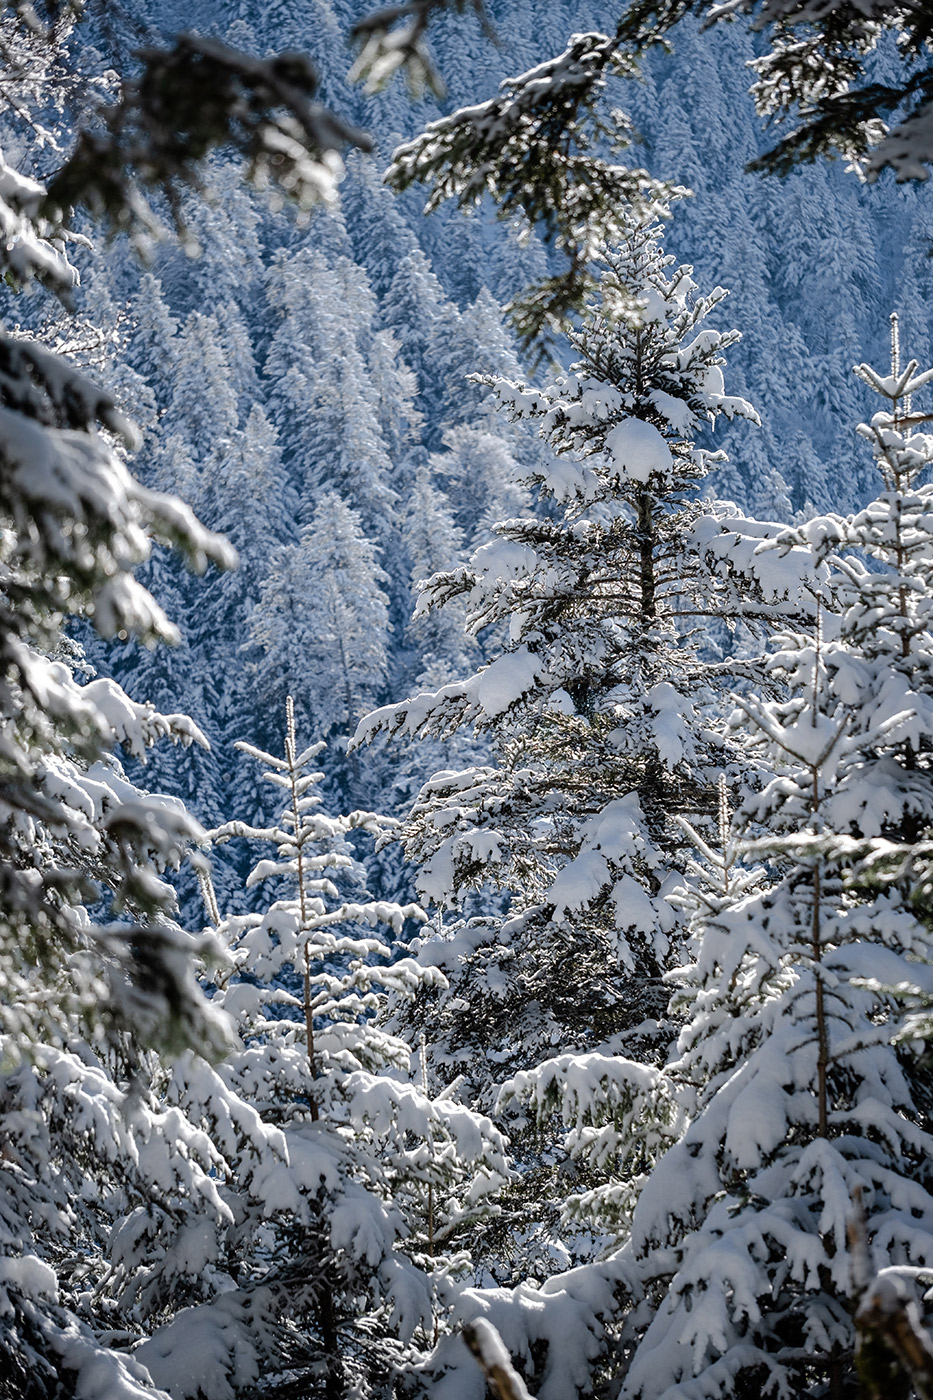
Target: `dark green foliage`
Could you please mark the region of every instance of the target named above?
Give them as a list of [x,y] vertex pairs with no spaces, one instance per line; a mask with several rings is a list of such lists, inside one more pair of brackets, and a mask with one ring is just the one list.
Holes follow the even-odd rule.
[[[753,64],[759,75],[752,89],[760,114],[781,122],[796,115],[800,124],[751,165],[752,169],[786,176],[800,163],[838,154],[867,164],[868,179],[874,179],[886,167],[893,168],[898,180],[928,178],[924,167],[933,156],[923,125],[930,120],[926,109],[933,97],[933,65],[930,61],[933,14],[930,6],[914,1],[868,0],[868,4],[839,0],[742,0],[727,8],[702,0],[636,0],[625,11],[618,29],[618,40],[640,52],[661,41],[688,14],[703,16],[707,24],[723,17],[720,11],[750,16],[754,28],[769,31],[770,51]],[[901,80],[891,84],[869,81],[870,57],[885,33],[895,34],[904,69]],[[897,114],[897,130],[888,135],[885,127],[892,114]]]

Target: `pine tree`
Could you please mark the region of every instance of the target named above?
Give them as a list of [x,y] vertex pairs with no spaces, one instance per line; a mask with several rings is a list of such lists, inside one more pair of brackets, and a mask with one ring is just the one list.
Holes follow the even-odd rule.
[[237,398],[237,421],[245,422],[252,408],[261,399],[261,393],[254,350],[246,320],[233,300],[215,304],[214,314],[217,320],[219,336],[230,372],[231,384]]
[[404,256],[398,265],[383,302],[382,321],[385,328],[393,331],[400,345],[403,358],[416,376],[426,420],[424,439],[427,446],[436,447],[441,425],[447,415],[449,404],[447,375],[451,357],[456,354],[460,339],[460,316],[452,302],[446,297],[424,253],[418,247]]
[[183,434],[196,459],[203,459],[205,474],[208,470],[207,461],[220,442],[227,441],[237,425],[237,397],[216,318],[196,311],[191,313],[181,329],[173,366],[173,392],[166,428]]
[[521,375],[513,341],[505,326],[503,310],[484,284],[472,302],[461,312],[456,339],[447,347],[445,359],[436,358],[437,370],[443,370],[449,406],[444,419],[445,423],[479,426],[485,409],[492,424],[493,418],[491,396],[485,387],[477,381],[478,377],[515,379]]
[[166,367],[172,363],[177,346],[178,321],[171,313],[163,296],[162,286],[158,278],[147,272],[142,276],[135,296],[131,299],[127,308],[127,321],[129,337],[125,353],[127,361],[149,385],[155,395],[159,408],[165,408],[160,392],[166,380]]
[[[270,559],[293,531],[298,502],[286,479],[276,432],[259,404],[255,404],[245,424],[217,455],[204,488],[203,515],[237,547],[239,568],[209,582],[187,616],[185,648],[177,681],[186,703],[210,731],[212,773],[189,766],[186,774],[176,763],[172,790],[182,792],[204,825],[218,825],[227,811],[231,783],[235,784],[241,812],[256,824],[270,818],[263,786],[255,779],[254,768],[234,749],[234,742],[250,724],[258,742],[271,745],[277,733],[273,718],[257,716],[254,673],[262,652],[250,639],[250,624],[269,570]],[[242,896],[246,870],[234,862],[235,851],[224,846],[215,863],[214,881],[226,909]],[[200,894],[189,880],[185,892],[192,897],[191,907],[200,910]]]
[[395,490],[401,494],[401,488],[409,483],[408,468],[409,459],[417,449],[423,416],[416,406],[417,386],[415,376],[401,357],[399,344],[391,331],[379,330],[373,337],[367,356],[367,367],[379,429],[391,464],[392,473],[391,480]]
[[[353,853],[353,833],[380,832],[385,822],[369,811],[331,818],[322,811],[319,773],[312,768],[323,744],[298,751],[293,704],[288,701],[284,758],[241,744],[241,749],[261,766],[283,805],[273,824],[264,828],[233,820],[211,834],[215,843],[246,838],[275,852],[258,862],[248,880],[273,890],[263,912],[218,920],[218,933],[229,946],[232,968],[214,997],[236,1023],[241,1047],[214,1071],[190,1061],[178,1064],[164,1093],[190,1118],[201,1122],[223,1151],[226,1229],[205,1246],[213,1282],[204,1301],[176,1316],[139,1348],[136,1356],[175,1398],[242,1393],[270,1397],[286,1390],[325,1395],[391,1396],[398,1376],[436,1332],[439,1319],[434,1271],[442,1272],[441,1239],[452,1217],[469,1219],[485,1212],[484,1198],[508,1174],[501,1138],[489,1122],[451,1102],[432,1101],[410,1077],[411,1049],[372,1019],[389,990],[404,997],[438,975],[398,956],[373,930],[381,923],[398,935],[405,920],[422,917],[417,907],[371,900],[361,888],[361,869]],[[135,1274],[125,1271],[134,1291],[143,1286],[148,1259],[136,1248]]]
[[[128,1400],[149,1384],[144,1370],[107,1345],[112,1322],[93,1291],[104,1270],[104,1235],[127,1197],[152,1202],[158,1187],[176,1192],[180,1213],[199,1198],[208,1217],[217,1207],[213,1154],[185,1122],[168,1123],[143,1085],[146,1046],[176,1052],[191,1044],[210,1057],[227,1047],[227,1028],[194,985],[195,965],[218,951],[215,943],[186,934],[174,921],[175,897],[164,876],[201,833],[178,799],[142,791],[129,781],[114,753],[118,748],[140,760],[160,737],[197,743],[200,732],[185,716],[135,702],[110,678],[90,676],[70,628],[92,627],[104,638],[177,641],[177,634],[160,606],[134,576],[158,539],[177,545],[194,567],[234,562],[229,546],[203,529],[182,503],[142,487],[126,467],[125,451],[138,437],[107,394],[65,358],[18,333],[0,336],[2,580],[0,599],[0,1089],[5,1129],[2,1169],[0,1347],[5,1388],[30,1399],[95,1388]],[[4,270],[10,283],[41,279],[60,293],[74,281],[56,229],[36,216],[43,189],[3,164]]]
[[[417,606],[419,588],[463,555],[463,537],[453,520],[446,496],[433,484],[428,469],[420,469],[416,475],[413,489],[405,506],[402,528],[402,538],[410,564],[410,581],[414,595],[413,602]],[[450,680],[469,664],[467,659],[475,656],[475,642],[466,630],[466,606],[453,604],[442,610],[415,610],[407,630],[407,638],[417,645],[420,663],[427,666],[439,665],[446,668]]]
[[323,494],[313,517],[297,545],[283,546],[274,554],[251,623],[252,638],[265,654],[257,669],[262,693],[272,698],[294,689],[298,714],[324,734],[345,732],[375,703],[387,672],[388,601],[381,587],[387,576],[376,562],[377,549],[362,533],[360,518],[334,491]]
[[[644,1307],[633,1313],[634,1354],[621,1393],[627,1397],[772,1393],[799,1396],[855,1394],[854,1280],[846,1233],[860,1200],[875,1265],[910,1283],[933,1264],[933,1185],[927,1075],[911,1033],[910,994],[933,986],[928,930],[918,898],[918,839],[933,822],[929,756],[933,719],[933,637],[928,629],[933,572],[929,471],[933,448],[910,401],[933,377],[900,363],[896,345],[889,376],[860,365],[857,372],[884,401],[883,409],[858,430],[873,448],[883,492],[855,516],[818,518],[781,537],[778,547],[808,547],[825,574],[816,631],[778,635],[769,672],[786,683],[786,699],[741,701],[738,718],[774,765],[772,780],[736,816],[741,845],[727,839],[724,855],[708,851],[708,887],[698,898],[693,959],[679,976],[675,1000],[688,1017],[669,1076],[687,1102],[689,1127],[648,1179],[635,1212],[631,1248],[656,1311],[648,1326]],[[894,1354],[864,1356],[866,1384],[899,1394]]]
[[334,490],[357,503],[370,534],[383,535],[392,527],[396,495],[390,483],[392,464],[379,422],[386,410],[367,372],[366,353],[372,339],[375,302],[362,269],[342,258],[332,267],[320,253],[277,259],[268,276],[269,301],[283,314],[266,356],[265,375],[273,381],[271,415],[286,450],[286,459],[302,497],[305,519],[309,518],[322,494]]
[[[713,732],[722,667],[700,660],[695,618],[767,615],[771,608],[760,589],[742,601],[725,572],[706,562],[700,539],[721,539],[720,553],[737,555],[737,535],[695,497],[712,455],[694,444],[693,431],[705,417],[755,417],[748,404],[724,395],[720,353],[736,338],[701,326],[725,294],[697,297],[687,268],[673,270],[659,248],[657,226],[635,228],[625,248],[605,259],[601,299],[572,343],[580,360],[543,391],[500,381],[497,393],[516,413],[538,419],[560,458],[532,483],[543,507],[538,517],[505,521],[464,568],[435,576],[426,586],[422,609],[466,600],[472,631],[493,626],[509,639],[476,674],[377,713],[358,731],[443,736],[471,727],[496,745],[494,765],[439,773],[426,784],[403,826],[407,854],[420,867],[418,889],[440,909],[468,910],[474,891],[482,900],[483,915],[433,930],[419,956],[444,969],[452,985],[426,1005],[432,1069],[441,1081],[462,1074],[474,1102],[491,1107],[502,1079],[564,1052],[601,1052],[609,1045],[651,1058],[665,1044],[663,972],[676,958],[681,923],[667,896],[679,882],[685,842],[676,814],[713,817],[717,774],[734,762],[730,745]],[[496,913],[495,887],[508,892],[505,918]]]
[[[464,555],[462,535],[455,525],[445,496],[432,482],[427,468],[418,471],[403,514],[401,536],[410,565],[409,615],[415,605],[404,635],[410,651],[405,679],[413,691],[433,691],[475,666],[481,654],[476,642],[467,629],[467,611],[464,602],[452,602],[443,609],[422,610],[418,607],[419,591],[430,578]],[[442,767],[462,767],[477,759],[477,752],[488,758],[484,747],[464,732],[434,742],[426,740],[407,745],[404,754],[395,747],[386,754],[394,811],[406,811],[429,775]]]
[[416,239],[398,210],[397,203],[381,179],[381,171],[371,158],[354,154],[348,162],[348,177],[342,194],[343,206],[346,213],[356,259],[365,266],[374,291],[381,298],[386,294],[401,260],[416,247]]
[[219,304],[231,304],[245,311],[263,273],[260,215],[256,201],[244,187],[236,165],[214,161],[211,165],[208,188],[202,193],[192,194],[185,200],[184,219],[189,238],[194,240],[196,256],[186,258],[183,276],[187,306],[215,308]]
[[315,507],[324,493],[335,492],[358,504],[358,512],[370,535],[385,537],[394,522],[397,495],[390,484],[392,465],[381,432],[364,361],[349,334],[337,332],[328,346],[326,358],[314,375],[308,377],[309,411],[316,425],[318,462],[312,467],[308,464],[303,485],[305,501]]

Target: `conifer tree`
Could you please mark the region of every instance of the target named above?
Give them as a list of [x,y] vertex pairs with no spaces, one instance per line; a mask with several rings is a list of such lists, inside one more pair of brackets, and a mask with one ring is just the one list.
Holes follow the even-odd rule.
[[[267,277],[269,299],[282,316],[266,356],[265,373],[273,382],[271,415],[286,449],[286,459],[302,497],[305,521],[309,518],[322,494],[333,490],[356,502],[370,534],[383,535],[392,527],[396,495],[390,483],[392,465],[379,423],[386,409],[368,375],[366,354],[373,337],[374,298],[361,268],[340,257],[332,267],[321,253],[277,257]],[[386,346],[382,343],[376,356],[384,359]]]
[[391,464],[392,478],[396,491],[410,480],[406,468],[419,440],[423,415],[416,406],[417,384],[414,375],[401,357],[399,344],[391,331],[379,330],[373,337],[367,356],[367,367],[378,425]]
[[[203,513],[216,529],[222,530],[239,551],[239,568],[211,581],[189,613],[179,683],[189,708],[210,724],[213,773],[176,768],[172,790],[182,791],[204,825],[217,825],[227,812],[231,782],[236,785],[241,813],[257,824],[269,818],[266,788],[255,778],[254,767],[235,750],[235,740],[251,725],[257,742],[272,744],[279,728],[271,716],[256,715],[255,668],[263,653],[250,639],[250,624],[269,570],[270,559],[293,530],[298,501],[287,481],[275,430],[259,404],[253,406],[243,429],[236,430],[217,455],[204,486]],[[213,879],[224,908],[232,908],[242,897],[247,870],[234,862],[243,852],[225,845],[216,855]],[[188,880],[184,892],[192,896],[191,908],[200,909],[200,894]]]
[[[933,378],[913,361],[902,369],[896,343],[890,375],[856,369],[885,405],[858,431],[872,446],[883,490],[855,516],[817,518],[779,538],[778,547],[807,547],[825,572],[817,628],[806,633],[779,633],[769,672],[786,683],[785,699],[743,699],[737,718],[773,763],[773,778],[737,813],[737,832],[719,856],[707,848],[707,886],[697,898],[693,960],[677,978],[675,1000],[688,1019],[668,1075],[686,1103],[690,1126],[650,1176],[635,1211],[630,1249],[655,1316],[643,1305],[632,1313],[634,1352],[621,1393],[627,1397],[719,1396],[765,1390],[797,1397],[855,1394],[855,1278],[846,1235],[860,1201],[873,1262],[909,1293],[933,1266],[933,1184],[928,1084],[911,1026],[910,998],[933,987],[929,937],[919,892],[918,840],[933,823],[929,760],[933,730],[933,638],[929,625],[933,570],[929,472],[933,446],[911,401]],[[877,1393],[907,1393],[893,1354],[881,1343],[862,1358],[864,1382]]]
[[528,489],[522,479],[522,470],[511,443],[501,434],[482,427],[463,425],[445,430],[442,451],[430,455],[430,466],[443,483],[453,511],[456,526],[472,549],[488,542],[497,523],[524,514],[528,504]]
[[[382,924],[398,936],[404,921],[423,917],[417,907],[372,900],[361,887],[362,870],[353,853],[353,833],[380,831],[386,823],[369,811],[331,818],[322,810],[321,774],[312,767],[324,744],[298,750],[293,703],[288,700],[284,757],[239,745],[261,767],[283,805],[269,827],[232,820],[210,834],[215,844],[245,838],[275,851],[255,865],[248,882],[273,891],[262,912],[219,919],[208,884],[210,914],[229,949],[231,966],[214,998],[236,1023],[240,1047],[215,1070],[191,1060],[177,1064],[163,1092],[192,1121],[200,1122],[222,1153],[225,1226],[207,1239],[204,1298],[159,1329],[136,1353],[155,1381],[179,1400],[223,1393],[270,1397],[288,1392],[389,1397],[398,1374],[433,1337],[440,1320],[435,1284],[443,1271],[442,1238],[451,1221],[476,1217],[508,1171],[501,1138],[489,1122],[455,1103],[433,1101],[411,1077],[411,1048],[372,1019],[389,990],[404,998],[438,975],[400,957],[373,931]],[[140,1248],[123,1270],[138,1292],[150,1262]]]
[[381,172],[374,159],[354,153],[348,161],[348,177],[342,192],[342,203],[347,216],[356,259],[365,266],[374,291],[381,298],[386,294],[402,258],[416,248],[416,238],[398,210],[397,203],[381,179]]
[[260,237],[260,210],[255,199],[244,186],[238,169],[234,164],[215,161],[211,164],[208,190],[203,194],[192,194],[185,200],[184,221],[196,256],[184,258],[184,270],[179,266],[183,253],[175,249],[176,277],[183,280],[188,305],[213,311],[219,305],[232,304],[246,311],[255,288],[261,281],[263,271],[262,248]]
[[129,304],[127,317],[130,333],[126,356],[131,364],[154,388],[165,381],[167,368],[172,364],[177,348],[178,320],[172,314],[165,300],[161,281],[149,271],[141,277],[137,292]]
[[[0,1092],[4,1126],[0,1216],[2,1385],[28,1400],[92,1390],[131,1400],[150,1384],[144,1369],[111,1347],[113,1320],[96,1290],[104,1271],[104,1236],[129,1199],[142,1210],[163,1190],[173,1191],[182,1215],[198,1200],[209,1218],[218,1210],[211,1147],[183,1121],[171,1122],[147,1092],[144,1069],[147,1046],[175,1052],[193,1044],[210,1057],[227,1047],[227,1024],[207,1006],[194,981],[196,962],[218,951],[212,940],[187,935],[174,921],[175,895],[164,877],[201,833],[179,801],[134,786],[115,755],[118,748],[140,760],[159,738],[198,743],[203,736],[185,716],[134,701],[110,678],[93,677],[68,629],[93,628],[104,638],[176,641],[174,625],[134,575],[158,540],[176,545],[195,568],[234,562],[229,546],[203,529],[180,501],[144,488],[128,471],[124,451],[139,439],[110,396],[64,357],[17,333],[0,336],[0,397],[2,564],[0,603]],[[1,257],[8,284],[41,280],[61,293],[76,279],[56,229],[37,214],[42,188],[0,161],[0,217],[8,233]]]
[[[410,580],[414,596],[413,603],[417,604],[419,587],[464,554],[463,537],[453,520],[446,496],[432,483],[429,471],[423,468],[416,473],[413,489],[405,506],[401,535],[411,567]],[[446,609],[416,610],[410,621],[406,634],[407,639],[416,644],[421,663],[427,666],[445,668],[450,680],[465,668],[467,657],[475,656],[476,643],[467,630],[465,606],[451,603]]]
[[[476,674],[375,713],[358,732],[442,736],[471,726],[495,745],[494,764],[435,775],[423,789],[403,827],[407,854],[419,865],[418,889],[440,909],[463,910],[480,890],[486,911],[495,910],[495,886],[507,893],[505,918],[493,912],[433,929],[419,956],[444,968],[451,985],[426,1006],[430,1063],[440,1081],[462,1074],[475,1102],[491,1107],[503,1078],[561,1053],[605,1050],[652,1057],[665,1045],[663,970],[676,961],[681,922],[668,897],[679,881],[685,843],[675,816],[712,817],[718,773],[733,763],[731,747],[712,728],[723,668],[701,660],[693,631],[698,617],[754,618],[782,605],[764,596],[772,585],[756,584],[744,601],[725,570],[706,561],[700,540],[722,538],[723,522],[695,497],[713,454],[696,446],[692,434],[705,418],[756,416],[747,403],[724,395],[720,354],[737,336],[702,326],[725,293],[697,297],[688,268],[674,269],[659,248],[657,226],[640,226],[604,261],[601,298],[572,342],[579,361],[545,390],[499,381],[497,393],[516,415],[536,418],[560,457],[531,481],[544,508],[537,517],[504,521],[464,568],[437,575],[425,585],[424,609],[466,601],[473,631],[494,626],[509,639]],[[739,521],[720,552],[736,554]]]
[[246,320],[233,299],[216,304],[214,314],[217,320],[219,334],[229,368],[232,387],[237,398],[237,421],[245,422],[253,406],[257,405],[261,395],[254,350]]
[[381,432],[364,361],[350,334],[335,327],[319,369],[307,379],[309,398],[308,411],[316,427],[316,464],[305,466],[304,495],[308,505],[315,506],[324,493],[338,493],[348,501],[358,502],[358,512],[370,536],[385,537],[394,522],[397,495],[390,484],[391,464]]
[[207,458],[216,451],[219,443],[228,439],[237,426],[237,394],[215,316],[196,311],[190,314],[180,331],[173,366],[173,392],[167,426],[184,435],[196,458]]
[[455,306],[446,296],[423,251],[417,247],[401,258],[383,301],[382,322],[384,327],[393,331],[400,345],[403,358],[416,377],[426,418],[425,444],[434,447],[449,404],[447,374],[451,358],[456,355],[460,337],[460,316]]
[[[404,636],[411,653],[405,678],[413,691],[434,690],[474,667],[482,654],[467,626],[465,601],[451,602],[442,609],[419,609],[419,592],[428,579],[464,555],[462,535],[454,523],[445,495],[432,483],[427,468],[417,471],[402,520],[402,541],[411,564],[408,609],[410,617]],[[441,767],[463,767],[477,759],[478,752],[486,756],[486,747],[464,732],[437,741],[420,740],[406,745],[403,753],[397,744],[384,754],[393,800],[393,811],[407,811],[426,779]]]
[[377,549],[363,534],[359,515],[334,491],[324,494],[298,545],[284,545],[274,554],[251,623],[252,638],[264,652],[257,673],[264,694],[274,697],[295,689],[298,714],[314,721],[320,733],[343,732],[375,703],[387,672],[388,600],[381,587],[387,577],[377,563]]

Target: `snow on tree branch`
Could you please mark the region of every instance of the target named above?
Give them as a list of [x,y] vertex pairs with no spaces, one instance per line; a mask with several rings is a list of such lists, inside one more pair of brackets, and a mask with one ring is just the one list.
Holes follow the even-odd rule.
[[418,138],[398,148],[386,177],[398,190],[422,181],[432,186],[426,208],[429,212],[451,197],[463,209],[479,203],[486,194],[493,198],[500,218],[519,216],[565,255],[568,268],[531,289],[513,309],[520,338],[528,345],[572,311],[578,311],[594,283],[587,266],[600,246],[619,242],[632,212],[649,219],[673,193],[670,185],[652,178],[645,170],[607,161],[595,153],[602,139],[616,152],[624,150],[631,138],[629,124],[615,112],[610,127],[598,112],[609,73],[631,75],[633,70],[610,36],[591,33],[574,35],[561,55],[503,84],[502,95],[431,124]]
[[246,164],[249,177],[259,186],[275,185],[304,211],[319,202],[332,202],[344,168],[340,153],[347,145],[370,150],[370,139],[314,100],[319,80],[308,57],[291,52],[260,60],[214,39],[191,33],[180,35],[171,49],[144,51],[141,75],[123,79],[118,103],[101,111],[98,125],[82,131],[72,155],[50,184],[45,207],[57,214],[79,204],[118,230],[129,230],[142,248],[162,227],[144,192],[157,189],[167,196],[177,227],[182,230],[181,194],[185,186],[200,187],[204,159],[212,151],[233,149]]

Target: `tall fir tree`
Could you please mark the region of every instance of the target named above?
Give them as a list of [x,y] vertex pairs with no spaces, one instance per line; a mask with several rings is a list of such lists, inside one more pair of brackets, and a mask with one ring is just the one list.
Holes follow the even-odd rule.
[[371,157],[355,154],[348,160],[348,176],[343,193],[343,200],[357,261],[365,265],[374,290],[380,298],[386,295],[400,261],[417,246],[415,236],[401,215],[391,193],[382,181],[377,164]]
[[[503,1079],[560,1053],[617,1049],[652,1058],[665,1049],[663,971],[677,961],[683,922],[668,897],[679,881],[686,841],[676,816],[711,817],[719,771],[744,774],[745,765],[714,726],[728,665],[701,660],[696,619],[752,619],[780,607],[773,582],[753,580],[744,596],[727,568],[707,560],[703,540],[719,540],[711,552],[737,555],[741,521],[728,526],[696,494],[715,455],[695,444],[694,432],[705,419],[756,416],[746,402],[724,395],[721,352],[738,337],[702,326],[725,294],[697,297],[688,267],[674,268],[660,250],[657,226],[636,226],[624,247],[604,259],[600,298],[571,342],[579,361],[542,391],[500,380],[497,393],[516,415],[535,419],[560,456],[530,482],[542,507],[537,517],[506,520],[466,566],[428,580],[421,608],[468,604],[470,629],[500,638],[489,663],[471,676],[376,713],[360,729],[357,740],[381,732],[442,737],[472,727],[495,748],[493,765],[437,773],[425,786],[402,827],[408,856],[418,865],[421,895],[455,916],[445,929],[440,917],[418,956],[444,969],[451,985],[415,1013],[426,1018],[431,1069],[440,1081],[459,1076],[472,1101],[491,1108]],[[558,1188],[549,1172],[523,1180],[545,1191],[554,1212]],[[475,896],[485,913],[464,920]],[[506,893],[504,916],[496,910],[496,887]],[[552,1258],[522,1265],[549,1271]],[[754,539],[743,552],[754,570]]]
[[[256,670],[262,694],[272,701],[294,691],[299,717],[333,739],[342,739],[378,698],[387,673],[388,599],[381,586],[387,577],[377,562],[377,549],[362,532],[360,517],[336,492],[325,493],[298,544],[281,546],[271,558],[271,569],[263,583],[251,624],[251,637],[263,653]],[[351,758],[349,773],[353,782],[358,771],[356,760]]]
[[403,358],[416,376],[426,420],[425,444],[432,448],[437,445],[440,427],[449,410],[448,368],[460,342],[460,316],[455,306],[446,296],[424,253],[419,247],[404,255],[398,265],[382,304],[382,321],[385,328],[393,331],[400,344]]
[[[769,672],[786,684],[785,696],[769,703],[746,697],[737,715],[774,767],[761,793],[745,802],[720,855],[706,849],[707,883],[697,898],[693,958],[677,978],[676,1002],[688,1019],[667,1076],[685,1105],[690,1126],[651,1175],[635,1211],[630,1253],[640,1271],[644,1302],[632,1312],[630,1342],[634,1348],[621,1393],[634,1398],[761,1393],[806,1397],[857,1393],[854,1313],[860,1300],[846,1233],[860,1204],[875,1265],[899,1283],[905,1302],[933,1264],[933,1184],[927,1071],[911,1028],[910,999],[933,988],[929,931],[921,903],[917,840],[933,822],[929,761],[933,731],[933,638],[929,625],[933,570],[929,473],[933,445],[910,401],[933,377],[899,361],[896,345],[890,374],[857,368],[884,405],[859,431],[872,447],[883,490],[856,515],[819,517],[778,539],[778,547],[808,548],[824,574],[816,631],[778,634]],[[861,1377],[871,1394],[909,1393],[895,1354],[882,1339],[861,1357]]]
[[[129,1198],[142,1209],[170,1190],[182,1212],[198,1199],[209,1217],[217,1205],[211,1150],[185,1121],[170,1123],[145,1085],[145,1065],[152,1046],[171,1053],[191,1044],[214,1056],[229,1046],[228,1026],[208,1008],[195,983],[196,962],[218,950],[212,940],[194,938],[176,925],[174,895],[163,875],[199,837],[199,828],[176,798],[143,791],[130,781],[115,754],[119,749],[139,759],[160,737],[190,743],[202,737],[186,716],[134,701],[109,677],[91,677],[71,629],[94,629],[104,638],[176,641],[178,632],[135,575],[158,539],[177,545],[194,567],[235,562],[229,546],[203,529],[181,502],[141,486],[125,463],[138,435],[107,393],[65,358],[20,332],[2,335],[2,581],[0,601],[0,1097],[4,1124],[0,1217],[2,1385],[29,1400],[96,1389],[129,1400],[150,1384],[144,1369],[113,1347],[112,1315],[99,1293],[107,1235]],[[7,286],[40,281],[61,295],[77,280],[63,252],[62,231],[38,214],[44,189],[0,160],[0,217],[8,233],[0,258]],[[3,43],[16,47],[19,31],[4,18]]]
[[[259,764],[282,805],[268,827],[232,820],[210,834],[215,844],[246,839],[275,852],[255,865],[248,882],[273,890],[260,912],[220,919],[208,884],[210,914],[229,949],[230,967],[214,996],[238,1028],[238,1049],[215,1069],[190,1059],[179,1063],[162,1089],[168,1102],[203,1127],[223,1162],[221,1228],[202,1227],[200,1297],[146,1340],[136,1353],[155,1381],[178,1400],[244,1393],[263,1398],[301,1390],[334,1399],[349,1395],[388,1397],[439,1327],[437,1290],[445,1267],[442,1238],[451,1217],[476,1218],[489,1209],[485,1199],[509,1172],[501,1137],[489,1122],[455,1103],[433,1100],[411,1077],[412,1048],[379,1027],[373,1016],[389,990],[406,997],[433,974],[395,953],[404,920],[421,917],[418,908],[373,900],[366,894],[352,844],[354,833],[378,832],[385,823],[370,811],[332,817],[322,811],[321,775],[313,765],[324,744],[299,749],[292,701],[288,701],[284,757],[242,743],[244,754]],[[140,1295],[156,1262],[158,1239],[149,1219],[129,1220],[119,1240],[124,1288]],[[374,931],[382,924],[395,935],[392,948]]]

